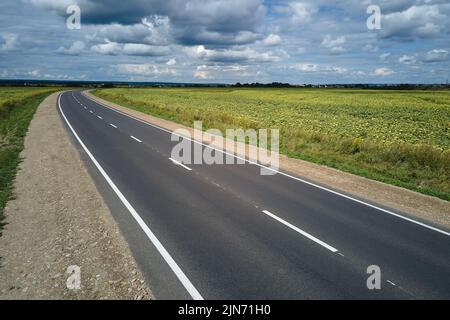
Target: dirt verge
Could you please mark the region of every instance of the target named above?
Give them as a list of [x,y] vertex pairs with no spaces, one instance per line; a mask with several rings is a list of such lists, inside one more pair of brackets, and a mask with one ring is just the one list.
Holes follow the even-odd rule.
[[[25,141],[25,147],[21,155],[24,159],[20,166],[15,183],[15,191],[16,199],[8,202],[5,209],[6,223],[0,242],[0,299],[150,299],[151,294],[134,260],[128,247],[102,198],[98,192],[67,132],[64,128],[56,108],[57,94],[52,94],[41,103],[31,123]],[[77,266],[73,270],[79,268],[80,289],[76,289],[78,272],[67,273],[69,266]]]
[[[450,202],[391,185],[369,179],[298,159],[294,159],[281,155],[280,158],[280,168],[284,171],[342,192],[353,195],[359,198],[369,201],[382,204],[387,207],[395,209],[422,220],[450,229]],[[132,116],[154,124],[171,131],[182,128],[188,130],[193,136],[193,128],[178,124],[174,122],[162,119],[137,111],[118,105],[95,96],[88,92],[84,92],[88,97]],[[236,154],[245,154],[246,148],[254,148],[240,144],[239,143],[236,148]],[[208,143],[211,141],[211,137],[205,134],[203,142]]]

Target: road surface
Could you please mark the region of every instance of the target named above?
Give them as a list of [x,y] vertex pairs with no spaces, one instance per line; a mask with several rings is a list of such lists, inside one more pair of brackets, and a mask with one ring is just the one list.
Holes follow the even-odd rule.
[[[57,107],[70,135],[86,162],[95,182],[112,212],[156,298],[169,299],[432,299],[450,299],[450,235],[448,231],[410,218],[406,215],[308,182],[286,174],[260,176],[260,166],[249,163],[238,165],[183,165],[171,160],[171,151],[176,142],[171,141],[170,132],[126,115],[95,102],[78,90],[60,94]],[[380,289],[367,289],[368,266],[378,266],[381,272]]]

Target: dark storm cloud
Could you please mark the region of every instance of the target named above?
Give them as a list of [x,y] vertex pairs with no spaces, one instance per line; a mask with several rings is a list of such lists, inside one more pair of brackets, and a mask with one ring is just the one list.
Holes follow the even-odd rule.
[[[196,44],[239,44],[250,43],[260,38],[258,30],[266,13],[266,9],[261,0],[250,0],[246,1],[236,0],[152,0],[148,1],[140,0],[125,1],[121,0],[82,0],[78,1],[82,14],[82,23],[100,25],[118,24],[123,25],[137,25],[145,18],[153,19],[158,16],[167,17],[171,35],[178,43],[191,45]],[[53,0],[32,0],[33,4],[39,7],[55,10],[62,16],[67,16],[64,5],[60,2]],[[136,27],[126,33],[122,33],[122,37],[126,37],[122,41],[131,43],[133,38],[146,38],[144,29]]]

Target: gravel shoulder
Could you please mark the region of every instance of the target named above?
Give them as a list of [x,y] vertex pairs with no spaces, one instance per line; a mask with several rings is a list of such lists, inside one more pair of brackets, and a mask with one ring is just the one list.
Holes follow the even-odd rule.
[[[8,202],[5,209],[6,223],[0,242],[0,299],[151,299],[152,296],[108,208],[104,202],[62,123],[56,108],[57,94],[52,94],[41,103],[31,123],[25,141],[25,147],[21,155],[23,159],[15,183],[15,199]],[[67,272],[69,266],[78,266],[80,271],[80,289],[67,289],[67,279],[74,279],[74,275]]]
[[[385,207],[394,209],[407,214],[411,217],[440,226],[450,229],[450,202],[395,186],[372,180],[309,162],[280,155],[280,168],[284,171],[295,175],[319,184],[373,203],[383,204]],[[105,100],[93,95],[89,92],[84,92],[89,98],[137,118],[151,123],[171,131],[178,129],[184,129],[189,131],[193,136],[193,128],[187,127],[174,122],[162,119],[137,111],[127,108]],[[235,152],[240,155],[249,154],[248,149],[253,147],[238,143]],[[207,134],[203,136],[203,142],[209,144],[213,139]],[[231,152],[234,150],[227,150]]]

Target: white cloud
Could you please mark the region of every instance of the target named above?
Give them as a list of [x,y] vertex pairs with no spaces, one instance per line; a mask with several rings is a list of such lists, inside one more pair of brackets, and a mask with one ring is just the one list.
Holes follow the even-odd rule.
[[207,49],[202,45],[198,46],[185,48],[185,51],[189,57],[203,60],[207,61],[220,62],[263,62],[275,62],[281,59],[277,56],[270,51],[261,53],[249,48],[245,48],[244,50],[233,50],[229,49],[221,50]]
[[229,65],[215,64],[210,65],[206,64],[202,64],[204,65],[199,65],[193,73],[193,76],[198,79],[215,79],[219,78],[228,77],[236,78],[242,80],[242,79],[251,77],[252,78],[259,75],[260,71],[258,70],[255,72],[254,68],[251,66],[236,64]]
[[314,72],[318,70],[318,66],[317,64],[309,63],[299,63],[294,65],[294,69],[305,72]]
[[199,31],[194,34],[188,34],[184,35],[184,41],[186,42],[193,43],[197,42],[198,43],[216,45],[241,45],[250,43],[254,42],[263,38],[261,34],[249,31],[240,31],[236,33],[223,33],[218,31],[204,30]]
[[346,40],[345,36],[341,36],[336,38],[337,39],[333,39],[331,35],[326,35],[323,40],[321,44],[321,46],[325,47],[326,48],[330,48],[342,45],[346,42]]
[[171,66],[175,65],[177,62],[175,58],[173,58],[169,59],[166,63],[166,65]]
[[268,46],[272,46],[279,45],[281,42],[281,37],[278,35],[274,34],[270,34],[270,35],[266,37],[263,41],[264,45]]
[[294,25],[303,24],[310,22],[314,14],[317,13],[318,9],[317,7],[309,3],[303,2],[293,2],[289,3],[289,9],[291,16],[290,20]]
[[331,48],[330,53],[334,55],[338,55],[347,51],[346,50],[345,48],[341,46],[339,46]]
[[441,49],[434,49],[432,50],[427,52],[423,60],[426,62],[433,62],[444,61],[448,59],[449,53],[447,50]]
[[438,36],[442,32],[449,31],[450,25],[448,22],[448,17],[441,11],[441,7],[438,5],[427,5],[418,6],[414,5],[403,11],[382,15],[382,25],[381,36],[387,38],[401,38],[409,40],[412,40],[416,38],[429,38]]
[[374,74],[377,76],[388,76],[393,74],[394,72],[394,71],[386,67],[383,67],[375,69]]
[[417,61],[415,56],[412,56],[404,55],[399,58],[399,62],[407,65],[411,65],[416,63]]
[[206,79],[210,79],[211,77],[210,73],[208,71],[202,70],[195,70],[193,74],[194,78],[205,80]]
[[57,51],[57,52],[70,55],[78,55],[84,51],[85,47],[85,46],[84,42],[80,41],[76,41],[68,48],[66,48],[61,46]]
[[98,44],[91,47],[91,50],[99,54],[112,55],[124,54],[125,55],[148,56],[160,56],[165,55],[169,53],[169,48],[164,46],[154,46],[145,44],[135,43],[130,43],[122,44],[114,42],[107,42],[102,44]]
[[346,43],[346,39],[345,36],[341,36],[334,39],[333,39],[331,35],[326,35],[323,40],[321,44],[322,47],[329,49],[329,52],[333,55],[338,55],[345,52],[346,50],[342,45]]
[[34,77],[38,77],[42,74],[41,73],[39,69],[35,69],[26,73],[28,74],[26,75]]
[[293,69],[303,72],[311,73],[312,72],[317,72],[325,74],[333,74],[344,75],[353,73],[356,75],[361,75],[361,74],[357,72],[353,72],[344,67],[340,66],[326,65],[322,65],[311,63],[298,63],[293,66]]
[[113,55],[119,54],[122,48],[123,47],[119,44],[115,42],[106,42],[108,43],[99,44],[92,46],[91,49],[93,51],[100,54]]
[[174,75],[176,74],[175,70],[168,68],[159,68],[152,64],[148,64],[144,63],[145,64],[119,64],[116,66],[119,73],[123,74],[127,74],[145,76],[149,76]]
[[143,44],[128,43],[123,45],[122,52],[123,54],[130,55],[154,56],[158,56],[163,55],[169,53],[168,47],[160,46],[154,46]]

